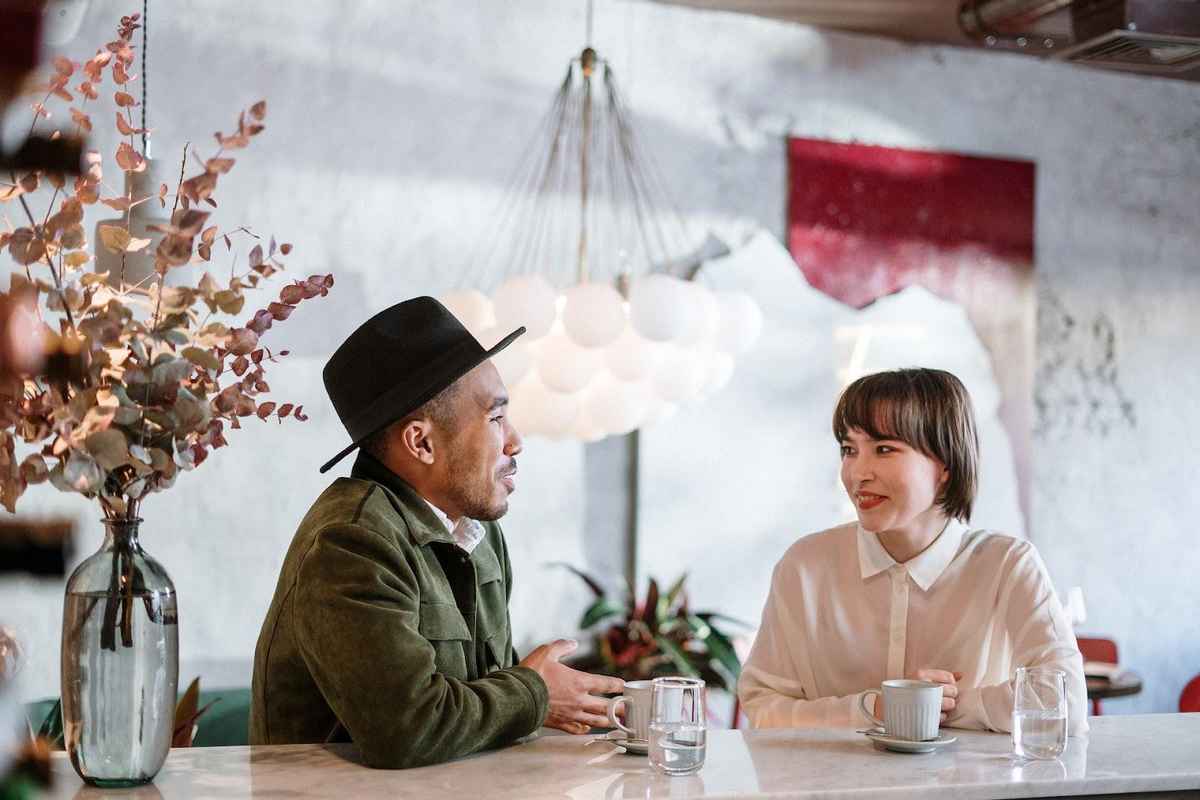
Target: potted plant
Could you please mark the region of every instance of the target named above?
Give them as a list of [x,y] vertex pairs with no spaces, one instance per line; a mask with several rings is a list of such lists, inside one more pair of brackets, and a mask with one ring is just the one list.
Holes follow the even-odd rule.
[[712,611],[696,611],[691,608],[685,586],[687,575],[683,574],[663,593],[654,577],[649,579],[645,595],[640,599],[632,589],[623,597],[614,597],[595,578],[572,566],[561,564],[582,579],[595,597],[583,614],[578,627],[594,635],[594,650],[577,658],[571,663],[580,669],[616,676],[628,681],[673,675],[703,678],[707,686],[734,693],[742,665],[730,638],[718,625],[723,622],[744,626],[740,621]]
[[[199,468],[244,419],[305,421],[302,406],[268,401],[267,367],[288,353],[267,348],[260,339],[304,300],[327,295],[333,275],[315,275],[283,287],[276,300],[242,318],[247,293],[281,270],[291,245],[264,244],[245,226],[223,229],[212,223],[216,188],[234,166],[233,152],[246,147],[263,129],[267,105],[260,101],[241,114],[233,134],[216,134],[216,153],[204,160],[186,146],[177,182],[137,191],[148,165],[134,138],[145,133],[132,117],[135,15],[121,18],[116,37],[81,65],[59,56],[31,126],[65,123],[54,134],[83,136],[106,113],[88,103],[111,97],[120,141],[114,156],[126,190],[115,194],[104,181],[102,156],[90,150],[78,178],[34,172],[0,181],[0,202],[10,227],[0,232],[0,252],[7,252],[18,267],[3,303],[28,309],[9,319],[55,355],[43,371],[0,381],[0,501],[12,513],[27,486],[48,482],[60,491],[80,494],[98,504],[106,531],[103,547],[79,566],[67,583],[62,636],[62,697],[65,744],[75,769],[85,781],[107,787],[150,782],[164,761],[174,732],[178,655],[176,595],[168,572],[142,549],[139,538],[141,506],[154,494],[171,488],[180,473]],[[84,208],[100,203],[122,214],[120,220],[100,224],[91,244],[83,226]],[[236,261],[190,282],[179,276],[207,268],[221,243]],[[160,223],[144,225],[144,210],[155,205],[164,213]],[[67,116],[49,110],[54,99],[70,105]],[[199,159],[200,170],[185,178],[190,157]],[[115,268],[99,270],[100,247]],[[144,276],[128,268],[134,261],[149,265]]]

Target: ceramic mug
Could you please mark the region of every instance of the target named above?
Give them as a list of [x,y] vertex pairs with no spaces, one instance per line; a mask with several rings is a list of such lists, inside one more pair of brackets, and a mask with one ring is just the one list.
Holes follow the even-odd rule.
[[[611,698],[608,702],[607,714],[610,723],[626,733],[631,740],[647,741],[651,705],[653,681],[647,680],[626,682],[623,696]],[[623,722],[616,716],[617,709],[623,705],[625,709],[625,721]]]
[[[867,690],[860,698],[860,706],[865,716],[881,727],[888,736],[915,741],[926,741],[936,739],[939,731],[943,685],[931,682],[905,679],[893,679],[882,682],[882,691],[875,689]],[[880,693],[884,699],[884,719],[877,718],[868,707],[868,699]]]

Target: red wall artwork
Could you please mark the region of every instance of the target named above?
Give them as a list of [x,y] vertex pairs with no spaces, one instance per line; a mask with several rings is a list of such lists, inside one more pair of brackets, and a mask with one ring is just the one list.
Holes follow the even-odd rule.
[[914,284],[963,306],[990,356],[1002,399],[1000,416],[1012,442],[1021,506],[1028,525],[1035,322],[1034,255],[1035,164],[1025,161],[798,138],[789,139],[788,249],[813,288],[857,309]]

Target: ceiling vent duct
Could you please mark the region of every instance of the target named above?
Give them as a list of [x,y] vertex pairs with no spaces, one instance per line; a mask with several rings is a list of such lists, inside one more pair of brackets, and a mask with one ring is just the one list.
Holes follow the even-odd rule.
[[1075,44],[1057,54],[1060,59],[1092,66],[1169,76],[1200,68],[1200,0],[1077,0],[1071,6],[1071,20]]

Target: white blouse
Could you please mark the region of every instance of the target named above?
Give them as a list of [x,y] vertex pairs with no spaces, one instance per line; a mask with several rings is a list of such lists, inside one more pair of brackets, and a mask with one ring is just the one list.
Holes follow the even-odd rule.
[[957,705],[945,725],[1005,732],[1012,730],[1013,672],[1017,666],[1053,666],[1067,674],[1069,731],[1073,736],[1086,732],[1086,688],[1079,649],[1039,554],[1030,542],[990,531],[969,529],[953,519],[934,543],[908,563],[896,563],[873,534],[852,523],[804,537],[792,545],[775,568],[759,631],[737,688],[745,712],[755,727],[859,726],[870,723],[859,710],[859,697],[865,690],[925,667],[963,672]]

